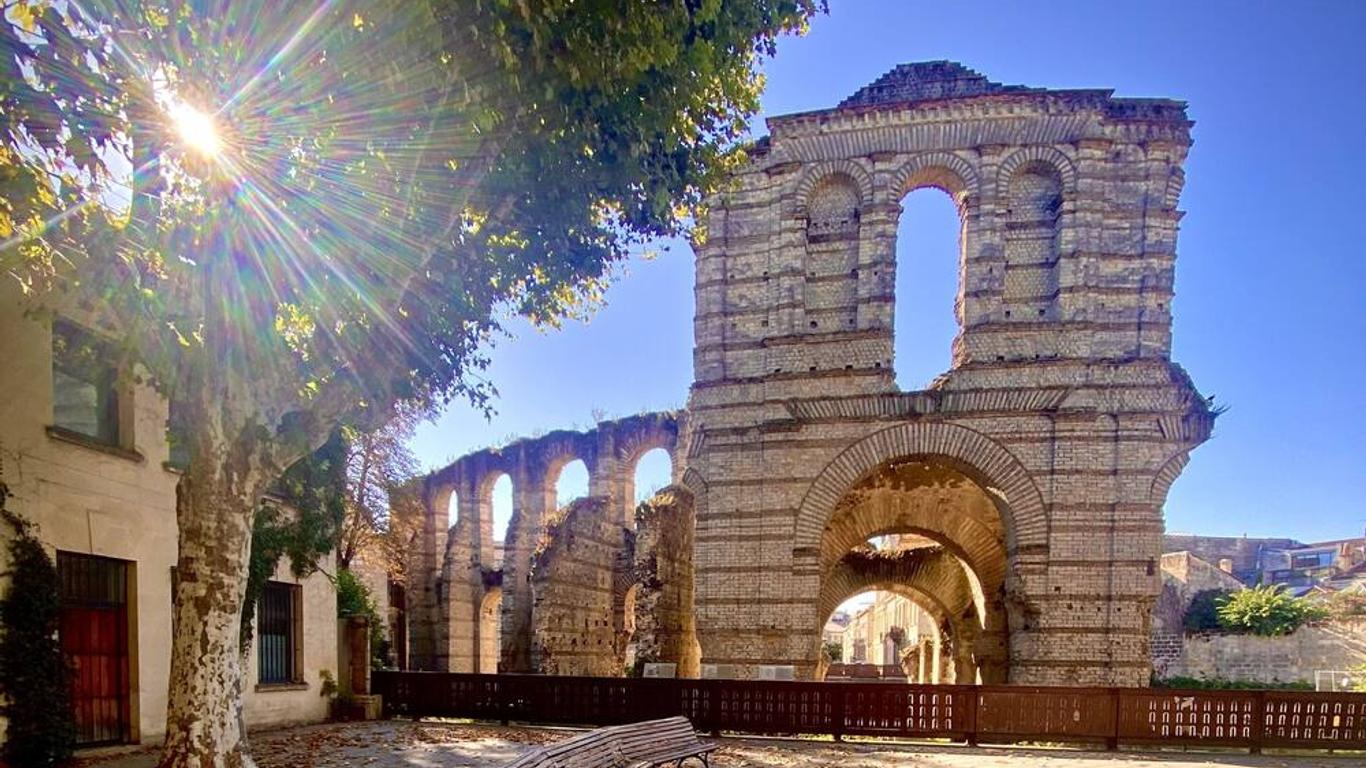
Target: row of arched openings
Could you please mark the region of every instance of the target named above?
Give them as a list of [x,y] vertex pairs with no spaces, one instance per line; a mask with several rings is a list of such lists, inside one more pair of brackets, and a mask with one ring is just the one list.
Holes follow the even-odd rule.
[[[502,589],[494,587],[487,592],[481,601],[477,654],[479,671],[496,672],[500,650]],[[647,500],[672,481],[672,461],[666,449],[654,448],[638,456],[631,475],[635,504]],[[512,520],[514,491],[512,479],[507,473],[502,473],[488,488],[488,502],[495,534],[495,547],[500,547],[507,538]],[[562,466],[553,482],[556,507],[561,508],[589,494],[589,473],[585,462],[576,458]],[[628,636],[622,640],[627,643],[634,629],[634,589],[629,592],[622,622]],[[457,494],[452,491],[448,509],[452,535],[459,520],[459,500]],[[629,661],[634,654],[634,646],[628,644],[626,652]]]
[[[893,297],[893,367],[897,387],[903,391],[922,390],[951,367],[953,342],[962,322],[956,311],[963,280],[965,223],[959,198],[963,195],[946,172],[932,169],[904,195],[897,229]],[[1058,320],[1059,276],[1058,263],[1063,184],[1058,168],[1037,159],[1014,169],[1004,189],[1007,221],[1004,239],[1003,321],[1038,322]],[[809,282],[805,299],[809,327],[816,330],[852,330],[857,324],[860,250],[858,244],[860,193],[856,179],[837,171],[814,185],[807,202],[807,252],[805,269]]]
[[[671,482],[672,462],[666,449],[656,448],[643,453],[637,460],[632,474],[635,504],[647,500]],[[580,459],[573,459],[561,468],[553,483],[556,507],[561,508],[589,494],[589,474],[586,464]],[[490,487],[488,499],[496,541],[504,541],[512,518],[514,491],[513,479],[506,473],[501,473]],[[451,492],[448,509],[450,524],[452,531],[459,520],[459,501],[457,493]]]

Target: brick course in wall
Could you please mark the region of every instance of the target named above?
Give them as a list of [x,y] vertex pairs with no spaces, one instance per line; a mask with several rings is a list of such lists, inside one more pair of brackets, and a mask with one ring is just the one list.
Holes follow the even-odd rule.
[[651,499],[639,505],[636,514],[636,533],[632,579],[635,586],[634,621],[635,662],[637,667],[646,663],[677,663],[676,673],[682,677],[697,677],[700,672],[700,647],[697,641],[695,624],[693,563],[695,516],[691,492],[678,485],[665,489]]
[[[901,66],[834,109],[773,118],[728,191],[711,202],[707,240],[696,245],[694,380],[683,414],[642,417],[640,434],[667,434],[676,480],[693,493],[694,616],[702,663],[734,664],[747,677],[766,664],[794,664],[802,676],[816,675],[823,603],[849,541],[886,533],[916,533],[953,552],[977,591],[970,620],[990,629],[991,642],[978,643],[972,661],[980,675],[997,647],[1008,661],[989,674],[1019,683],[1125,685],[1148,681],[1150,616],[1159,588],[1163,500],[1191,451],[1209,436],[1214,416],[1183,370],[1169,359],[1179,198],[1191,124],[1180,101],[1117,98],[1107,90],[1048,90],[999,85],[950,61]],[[897,223],[902,196],[923,186],[941,189],[954,200],[963,223],[952,366],[924,392],[898,391],[892,345]],[[527,669],[532,609],[524,594],[526,541],[547,509],[544,488],[553,488],[552,436],[461,459],[428,479],[430,490],[466,483],[476,499],[481,463],[504,463],[517,488],[514,531],[503,570],[504,668]],[[628,511],[631,499],[622,482],[633,462],[621,422],[570,438],[594,479],[590,493]],[[879,499],[846,515],[850,493],[906,461],[949,470],[963,481],[944,489],[932,476],[879,489]],[[466,634],[445,630],[433,653],[455,661]],[[424,603],[433,614],[467,606],[439,596]],[[444,525],[432,524],[423,548],[436,554]],[[437,575],[441,556],[432,554],[426,572]]]

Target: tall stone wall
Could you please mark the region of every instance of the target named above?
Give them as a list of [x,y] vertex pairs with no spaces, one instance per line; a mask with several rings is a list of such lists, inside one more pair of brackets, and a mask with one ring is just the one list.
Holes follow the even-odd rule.
[[[410,663],[413,668],[463,672],[533,672],[533,649],[537,626],[546,626],[556,608],[544,601],[538,618],[532,588],[533,557],[556,510],[556,481],[565,466],[576,459],[584,462],[589,474],[589,496],[601,509],[597,516],[622,530],[632,521],[635,465],[644,453],[657,448],[670,452],[676,476],[683,462],[676,452],[685,421],[676,413],[649,413],[601,423],[590,431],[557,431],[468,455],[424,478],[427,517],[412,556],[413,579],[408,588],[412,649]],[[503,475],[511,480],[513,491],[512,517],[501,550],[496,547],[492,519],[492,488]],[[611,623],[617,636],[625,635],[624,591],[617,584],[618,604]],[[624,574],[629,568],[629,558],[615,569]]]
[[1255,681],[1268,683],[1315,682],[1315,671],[1351,671],[1366,665],[1366,619],[1335,621],[1303,626],[1290,635],[1273,637],[1207,632],[1183,635],[1181,647],[1158,672],[1160,677],[1183,677]]
[[[976,593],[967,617],[982,630],[965,664],[1015,683],[1146,684],[1166,491],[1212,428],[1214,413],[1170,354],[1178,208],[1191,125],[1181,101],[1117,98],[1108,90],[1051,90],[1001,85],[950,61],[901,65],[832,109],[773,118],[727,192],[711,202],[707,241],[696,244],[694,377],[686,411],[607,422],[588,433],[559,433],[468,456],[427,478],[431,497],[458,486],[460,515],[478,518],[462,532],[483,568],[487,488],[498,472],[514,477],[514,521],[503,566],[502,669],[528,671],[538,612],[562,610],[544,599],[533,607],[528,590],[531,549],[549,512],[558,468],[574,456],[589,465],[590,495],[606,499],[612,516],[629,521],[631,468],[645,446],[669,446],[676,481],[693,495],[694,618],[702,659],[753,676],[761,665],[795,665],[804,677],[816,674],[825,599],[842,599],[837,568],[850,543],[890,533],[923,535],[954,555]],[[939,189],[954,201],[962,222],[951,368],[924,391],[897,390],[893,344],[898,220],[903,196],[921,187]],[[938,470],[902,476],[851,511],[849,499],[891,468],[921,466]],[[435,525],[424,540],[426,574],[441,579],[442,534]],[[460,658],[449,646],[468,642],[448,621],[434,621],[446,659]],[[444,595],[435,599],[437,612],[467,609]],[[928,608],[951,597],[927,593]]]
[[[696,248],[694,381],[688,405],[690,428],[687,473],[708,490],[697,498],[697,621],[704,662],[737,664],[747,675],[763,664],[793,664],[812,675],[819,629],[818,597],[831,572],[820,556],[827,524],[848,489],[889,462],[919,456],[954,466],[997,502],[1004,525],[1001,597],[1008,613],[1009,681],[1028,683],[1141,684],[1148,680],[1148,618],[1157,594],[1163,499],[1190,451],[1208,437],[1213,416],[1182,370],[1169,359],[1179,195],[1191,124],[1180,101],[1116,98],[1106,90],[1058,91],[999,85],[957,64],[937,62],[901,66],[833,109],[774,118],[733,185],[711,208],[707,241]],[[893,349],[897,227],[902,196],[925,186],[946,192],[959,208],[962,230],[952,367],[925,392],[901,392],[895,387]]]
[[533,555],[530,576],[533,621],[530,634],[533,671],[544,674],[615,676],[623,674],[615,617],[618,608],[615,585],[621,565],[620,553],[628,546],[627,532],[613,514],[609,499],[591,497],[574,501],[550,520]]
[[693,560],[695,520],[691,492],[679,486],[670,486],[637,507],[633,581],[636,589],[634,601],[635,621],[636,666],[654,662],[677,664],[678,677],[697,677],[700,672],[700,647],[697,642],[695,625]]

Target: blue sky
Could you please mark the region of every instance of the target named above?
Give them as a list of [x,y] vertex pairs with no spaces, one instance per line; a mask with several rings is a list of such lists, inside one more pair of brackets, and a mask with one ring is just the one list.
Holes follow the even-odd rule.
[[[1168,530],[1224,535],[1285,535],[1311,540],[1360,535],[1366,526],[1366,411],[1360,386],[1366,370],[1366,257],[1354,224],[1364,217],[1366,158],[1358,138],[1366,134],[1366,60],[1361,36],[1366,27],[1366,2],[1067,2],[1011,3],[833,0],[832,14],[815,19],[809,36],[784,40],[767,66],[763,115],[827,108],[901,62],[955,59],[997,81],[1045,87],[1111,87],[1121,96],[1184,98],[1196,123],[1181,206],[1186,212],[1178,244],[1173,358],[1187,368],[1200,390],[1229,408],[1171,491],[1166,510]],[[518,323],[494,351],[490,376],[501,393],[491,422],[459,403],[419,432],[413,447],[427,467],[519,434],[591,424],[595,408],[614,416],[683,406],[691,378],[692,262],[688,247],[661,242],[658,258],[633,262],[592,321],[545,334]],[[903,386],[920,388],[947,364],[954,274],[954,217],[946,198],[925,190],[908,198],[898,251],[898,292],[898,373]],[[495,501],[495,517],[501,526],[508,510],[506,486]],[[646,486],[661,481],[659,462],[641,477]]]

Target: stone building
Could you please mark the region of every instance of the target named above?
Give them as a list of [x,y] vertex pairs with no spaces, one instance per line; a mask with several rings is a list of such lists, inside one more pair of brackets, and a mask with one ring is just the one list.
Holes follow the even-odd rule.
[[872,602],[857,611],[842,633],[841,642],[848,663],[901,668],[906,681],[916,683],[952,682],[948,677],[953,671],[942,666],[941,659],[947,660],[947,655],[941,655],[941,632],[928,613],[913,600],[893,592],[875,592]]
[[[55,560],[62,583],[62,644],[79,677],[75,695],[78,743],[155,743],[164,735],[169,679],[173,570],[178,554],[175,494],[177,479],[166,435],[167,403],[149,386],[113,368],[114,355],[101,356],[97,326],[85,312],[73,311],[54,318],[25,316],[26,305],[15,283],[0,286],[0,459],[0,478],[12,494],[6,507],[36,525],[36,533]],[[327,700],[319,696],[320,672],[338,673],[336,598],[332,584],[321,574],[297,580],[285,562],[268,585],[256,623],[256,640],[244,671],[244,716],[249,727],[321,720],[327,716]],[[0,524],[0,575],[7,572],[9,525]],[[93,342],[90,355],[77,354],[76,336]],[[0,576],[0,593],[8,588],[8,576]],[[330,558],[322,568],[333,571]]]
[[[1178,206],[1191,125],[1181,101],[1117,98],[1109,90],[1049,90],[997,84],[956,63],[932,62],[899,66],[832,109],[772,118],[727,192],[711,202],[706,241],[696,244],[694,376],[686,411],[603,424],[589,433],[559,433],[466,457],[428,478],[431,517],[419,557],[426,578],[409,601],[424,615],[422,665],[461,670],[496,668],[482,626],[500,592],[502,670],[535,670],[533,626],[581,626],[591,653],[605,653],[631,587],[623,563],[632,560],[629,471],[642,446],[663,444],[674,456],[674,498],[691,550],[673,553],[686,598],[672,601],[692,623],[682,647],[697,647],[702,662],[753,677],[766,665],[793,665],[802,678],[819,675],[822,628],[837,605],[856,593],[880,588],[912,597],[945,631],[963,681],[1115,685],[1147,683],[1150,616],[1159,588],[1163,501],[1192,449],[1208,438],[1215,414],[1170,356]],[[960,275],[951,366],[924,391],[898,391],[893,354],[896,236],[902,197],[923,187],[948,194],[960,215]],[[539,601],[533,550],[551,514],[554,478],[571,455],[588,463],[594,504],[575,536],[603,537],[588,604]],[[504,566],[489,569],[489,488],[499,473],[511,474],[516,490]],[[885,534],[916,534],[938,546],[895,553],[868,553],[863,543]],[[446,513],[452,492],[460,499],[455,522]]]
[[[1325,678],[1353,678],[1366,663],[1366,616],[1338,616],[1304,625],[1287,635],[1269,637],[1207,629],[1189,630],[1184,621],[1196,596],[1203,592],[1229,593],[1247,586],[1231,574],[1236,567],[1232,558],[1223,558],[1223,567],[1210,563],[1192,553],[1183,550],[1161,556],[1162,590],[1155,607],[1151,627],[1152,674],[1159,679],[1178,677],[1233,680],[1265,684],[1299,683],[1308,685],[1323,684]],[[1300,546],[1290,551],[1325,549]]]

